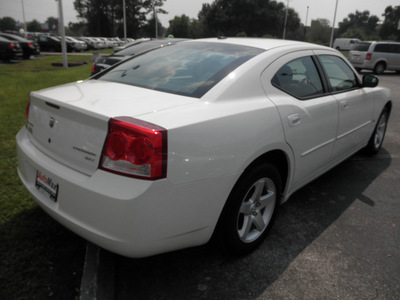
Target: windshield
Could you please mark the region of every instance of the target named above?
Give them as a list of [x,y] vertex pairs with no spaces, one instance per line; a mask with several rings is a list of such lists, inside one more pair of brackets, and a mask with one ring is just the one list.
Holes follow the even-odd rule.
[[115,67],[98,77],[96,79],[127,84],[156,90],[193,97],[200,98],[221,80],[239,66],[248,60],[264,51],[264,50],[251,47],[236,45],[201,42],[183,42],[151,51],[135,57]]
[[356,51],[367,52],[371,43],[361,43],[363,42],[354,44],[351,50],[354,51]]

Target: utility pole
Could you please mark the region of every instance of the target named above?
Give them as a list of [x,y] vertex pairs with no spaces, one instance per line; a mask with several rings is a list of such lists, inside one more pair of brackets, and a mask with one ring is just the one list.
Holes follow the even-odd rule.
[[153,3],[153,7],[155,22],[155,37],[157,40],[158,36],[158,26],[157,17],[155,1]]
[[306,21],[305,20],[304,31],[304,39],[306,39],[307,22],[308,20],[309,6],[307,6]]
[[59,7],[58,5],[59,13],[59,30],[61,37],[61,44],[63,60],[63,65],[64,69],[67,69],[68,67],[67,56],[66,49],[65,36],[65,32],[63,16],[62,0],[55,0],[58,1]]
[[332,47],[333,43],[334,32],[335,24],[336,17],[338,4],[338,0],[336,0],[336,4],[335,9],[333,22],[331,34],[330,43],[330,47]]
[[124,30],[124,39],[126,43],[127,35],[126,19],[126,7],[125,0],[123,0],[123,14]]
[[25,1],[21,0],[22,8],[23,17],[24,27],[25,32],[27,32],[27,27],[25,17],[24,2]]

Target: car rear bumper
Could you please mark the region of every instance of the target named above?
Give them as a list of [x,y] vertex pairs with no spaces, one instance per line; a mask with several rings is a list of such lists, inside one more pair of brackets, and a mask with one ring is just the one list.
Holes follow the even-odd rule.
[[[212,234],[225,200],[223,198],[232,178],[224,178],[178,185],[171,184],[167,179],[156,181],[146,181],[120,176],[100,170],[89,176],[85,175],[57,162],[40,151],[30,141],[28,131],[23,127],[17,136],[18,172],[20,179],[39,205],[51,216],[66,227],[88,240],[110,251],[129,257],[143,257],[203,244],[209,240]],[[47,192],[37,187],[37,179],[39,172],[58,186],[57,190],[56,201],[52,200]]]

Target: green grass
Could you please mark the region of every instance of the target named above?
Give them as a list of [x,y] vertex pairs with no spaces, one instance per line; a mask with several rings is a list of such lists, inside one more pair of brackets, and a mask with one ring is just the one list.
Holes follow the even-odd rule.
[[87,65],[70,68],[66,70],[59,67],[53,67],[50,63],[62,61],[60,56],[37,58],[15,64],[0,65],[0,299],[75,299],[79,294],[79,290],[85,251],[85,241],[60,225],[45,214],[36,204],[20,182],[16,169],[17,165],[15,137],[19,129],[25,124],[25,111],[29,92],[69,82],[85,79],[89,77],[91,66],[90,61],[92,56],[69,56],[68,61],[87,61]]

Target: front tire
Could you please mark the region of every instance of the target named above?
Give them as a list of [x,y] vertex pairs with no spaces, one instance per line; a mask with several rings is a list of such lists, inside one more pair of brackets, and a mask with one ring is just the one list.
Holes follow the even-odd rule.
[[374,68],[373,73],[374,71],[374,74],[378,75],[382,74],[385,70],[386,69],[386,65],[384,63],[380,62],[381,63],[377,63]]
[[366,154],[370,155],[374,155],[377,154],[382,146],[386,131],[389,117],[389,110],[385,107],[379,118],[375,128],[369,141],[368,144],[365,149]]
[[220,221],[218,225],[219,239],[227,251],[237,255],[242,255],[252,251],[264,240],[273,223],[276,213],[277,208],[280,202],[282,182],[279,172],[275,166],[269,163],[263,163],[247,171],[238,181],[232,191],[223,210]]

